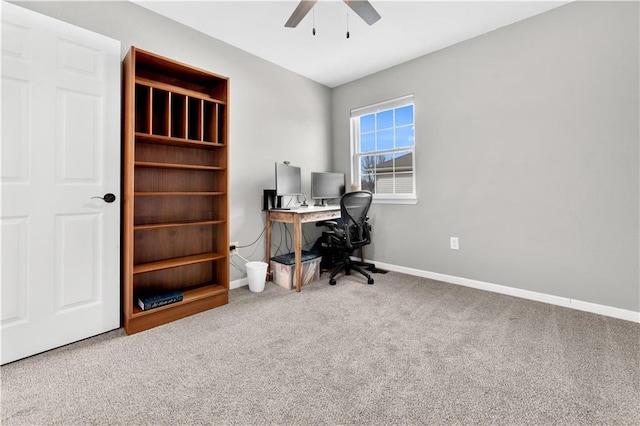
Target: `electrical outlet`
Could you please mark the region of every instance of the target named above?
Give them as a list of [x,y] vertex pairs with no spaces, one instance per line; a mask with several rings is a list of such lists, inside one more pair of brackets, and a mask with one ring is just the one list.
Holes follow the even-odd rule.
[[459,241],[458,237],[450,237],[450,248],[453,250],[459,250]]
[[230,247],[229,249],[230,255],[234,255],[238,254],[237,251],[238,245],[239,247],[239,242],[235,241],[230,243]]

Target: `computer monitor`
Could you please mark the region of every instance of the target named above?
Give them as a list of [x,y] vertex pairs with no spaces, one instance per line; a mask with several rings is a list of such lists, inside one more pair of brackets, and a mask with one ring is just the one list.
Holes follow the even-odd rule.
[[311,199],[318,200],[315,205],[318,206],[322,206],[326,205],[327,200],[331,199],[340,198],[345,192],[345,173],[325,172],[311,172]]
[[296,196],[302,194],[301,171],[299,167],[292,166],[288,164],[284,164],[275,162],[275,177],[277,201],[277,207],[282,207],[282,196]]

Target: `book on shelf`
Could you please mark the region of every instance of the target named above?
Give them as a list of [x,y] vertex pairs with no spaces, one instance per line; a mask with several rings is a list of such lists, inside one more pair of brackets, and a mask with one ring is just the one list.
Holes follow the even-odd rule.
[[170,304],[182,301],[183,299],[183,293],[180,291],[174,290],[176,291],[170,291],[150,293],[146,293],[139,296],[138,301],[138,306],[144,311],[156,308]]

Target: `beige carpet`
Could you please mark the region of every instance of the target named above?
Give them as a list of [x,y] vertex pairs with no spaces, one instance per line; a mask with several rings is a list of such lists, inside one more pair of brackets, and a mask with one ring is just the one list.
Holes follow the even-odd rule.
[[321,281],[305,286],[300,295],[268,283],[264,293],[252,293],[245,287],[231,291],[229,305],[132,336],[119,330],[1,367],[2,386],[1,424],[245,424],[355,424],[378,425],[401,424],[532,424],[585,425],[640,424],[640,325],[610,318],[395,273],[375,274],[376,284],[369,287],[359,275],[339,279],[337,286],[329,286],[324,275]]

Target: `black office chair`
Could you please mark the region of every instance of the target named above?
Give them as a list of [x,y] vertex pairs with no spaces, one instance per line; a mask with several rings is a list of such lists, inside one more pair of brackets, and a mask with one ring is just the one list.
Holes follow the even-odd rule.
[[355,250],[371,243],[371,228],[367,216],[372,200],[372,192],[363,190],[346,193],[340,199],[341,213],[341,220],[319,222],[317,226],[325,226],[330,229],[322,233],[322,245],[323,251],[331,253],[337,262],[330,275],[329,284],[336,285],[335,276],[344,269],[345,275],[349,275],[352,269],[366,276],[368,284],[373,284],[374,280],[364,269],[364,267],[375,269],[373,264],[352,260],[350,256]]

